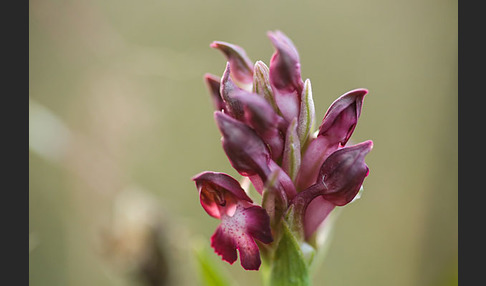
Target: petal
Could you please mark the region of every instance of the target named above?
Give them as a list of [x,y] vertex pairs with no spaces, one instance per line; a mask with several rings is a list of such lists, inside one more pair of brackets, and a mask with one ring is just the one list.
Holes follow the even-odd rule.
[[292,41],[283,33],[278,30],[274,32],[268,32],[267,34],[273,45],[276,50],[270,62],[270,82],[279,91],[288,93],[296,91],[300,95],[303,83],[301,78],[300,61],[299,55]]
[[277,178],[278,182],[284,191],[287,197],[287,200],[291,200],[297,193],[294,184],[292,180],[289,176],[277,163],[272,160],[270,160],[268,166],[270,170],[270,172],[274,172],[278,169],[278,176]]
[[220,91],[220,78],[214,75],[207,73],[204,75],[204,79],[209,91],[210,91],[212,101],[215,108],[215,109],[220,111],[225,109],[225,104],[221,96]]
[[223,260],[227,261],[228,263],[232,264],[237,260],[236,245],[235,240],[231,236],[224,232],[220,225],[211,238],[211,245],[215,251],[215,253],[221,256]]
[[260,175],[256,175],[248,176],[258,193],[262,194],[262,193],[268,180],[267,180],[271,173],[278,172],[277,180],[278,186],[276,186],[277,189],[281,188],[286,195],[286,199],[292,199],[297,193],[294,184],[292,180],[282,168],[273,160],[269,160],[268,164],[268,168],[270,173],[265,176],[263,180]]
[[222,256],[226,260],[224,254],[228,258],[233,258],[231,250],[229,251],[230,246],[234,246],[239,251],[241,264],[245,270],[258,270],[261,263],[259,249],[254,239],[257,239],[264,243],[269,243],[273,241],[270,228],[270,220],[268,215],[265,210],[258,206],[252,206],[245,209],[242,205],[238,205],[233,216],[223,216],[220,227],[223,247],[218,249],[214,246],[216,252]]
[[302,165],[297,178],[297,189],[302,190],[310,186],[316,182],[318,170],[323,163],[331,153],[345,145],[351,136],[361,112],[362,104],[364,97],[367,93],[367,89],[357,89],[346,93],[335,100],[328,109],[320,127],[317,138],[311,140],[303,156]]
[[253,64],[247,55],[244,49],[236,45],[225,42],[219,41],[215,41],[209,45],[210,47],[215,48],[223,52],[231,66],[232,71],[232,75],[235,81],[239,83],[246,84],[251,84],[253,81]]
[[269,79],[274,92],[274,97],[278,107],[286,120],[290,122],[294,117],[298,117],[300,105],[300,97],[303,87],[303,82],[301,77],[300,62],[298,52],[290,39],[286,35],[279,31],[268,32],[268,36],[272,42],[276,50],[271,59],[269,70]]
[[312,200],[309,204],[305,213],[304,220],[304,226],[305,238],[308,239],[317,229],[329,214],[336,206],[332,203],[326,200],[322,196],[318,196]]
[[334,152],[328,157],[321,167],[318,179],[318,183],[322,183],[325,187],[323,194],[323,198],[338,206],[343,206],[353,200],[358,193],[365,178],[369,173],[369,169],[364,160],[366,155],[370,152],[373,146],[373,142],[369,140],[349,147],[345,147]]
[[270,171],[267,165],[270,159],[270,152],[265,144],[257,134],[249,127],[243,123],[229,116],[218,111],[213,114],[220,130],[223,136],[222,142],[223,148],[230,161],[231,165],[243,176],[250,176],[258,174],[262,178],[264,183]]
[[270,220],[268,215],[266,211],[262,208],[258,206],[254,206],[244,209],[244,211],[246,214],[246,218],[247,232],[254,238],[266,244],[271,243],[273,240],[270,227]]
[[258,175],[252,175],[248,177],[250,180],[252,184],[257,191],[258,193],[262,194],[264,188],[264,184],[261,177]]
[[311,186],[316,182],[319,170],[325,160],[331,153],[336,150],[333,148],[329,148],[330,145],[327,137],[321,136],[310,140],[310,142],[302,157],[301,166],[298,173],[296,181],[296,185],[298,190],[303,190]]
[[361,113],[362,105],[365,95],[369,92],[365,89],[356,89],[351,91],[350,91],[341,96],[333,102],[327,111],[319,128],[319,132],[318,136],[323,136],[327,137],[330,145],[337,145],[344,146],[351,136],[357,123],[359,117]]
[[272,156],[272,159],[277,160],[282,155],[284,140],[280,131],[279,128],[286,124],[285,120],[279,116],[265,99],[253,93],[241,92],[234,96],[243,106],[244,114],[243,122],[254,129],[256,133],[260,136],[265,143],[269,145]]
[[242,119],[244,113],[242,105],[239,100],[235,98],[235,94],[237,94],[243,90],[236,85],[233,81],[230,76],[230,63],[228,62],[227,64],[221,80],[220,93],[223,100],[225,104],[225,111],[231,116],[237,119]]
[[216,218],[221,218],[221,215],[234,212],[234,208],[239,201],[246,201],[252,204],[252,201],[241,187],[238,181],[224,173],[206,171],[196,175],[192,179],[196,184],[200,197],[200,202],[202,206],[208,214]]
[[250,236],[245,235],[240,237],[238,241],[238,249],[240,257],[240,261],[242,266],[245,270],[258,270],[261,264],[261,260],[258,246],[255,242]]

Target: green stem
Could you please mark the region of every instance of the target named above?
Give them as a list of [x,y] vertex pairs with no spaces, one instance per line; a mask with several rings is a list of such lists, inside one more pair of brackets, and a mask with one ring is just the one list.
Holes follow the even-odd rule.
[[264,286],[309,286],[311,285],[308,265],[299,245],[298,241],[290,229],[286,221],[282,219],[282,234],[277,246],[275,253],[268,266],[266,271],[271,273],[264,273]]

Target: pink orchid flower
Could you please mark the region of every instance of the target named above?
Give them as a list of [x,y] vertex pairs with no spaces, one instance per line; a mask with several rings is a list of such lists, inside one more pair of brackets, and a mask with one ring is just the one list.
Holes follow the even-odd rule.
[[269,223],[269,217],[266,211],[259,206],[255,205],[235,179],[224,173],[208,172],[203,172],[193,177],[199,192],[200,202],[202,206],[210,216],[221,220],[221,223],[211,238],[211,245],[217,254],[221,255],[223,259],[231,264],[235,262],[237,258],[236,250],[239,251],[241,264],[244,269],[249,270],[258,270],[261,263],[258,246],[255,242],[256,239],[264,243],[269,243],[273,241]]

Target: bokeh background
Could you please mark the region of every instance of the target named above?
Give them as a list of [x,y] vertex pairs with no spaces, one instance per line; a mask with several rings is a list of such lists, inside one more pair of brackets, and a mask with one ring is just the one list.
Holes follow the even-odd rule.
[[[361,87],[369,89],[358,125],[351,139],[356,142],[372,139],[375,147],[365,160],[372,171],[364,184],[364,192],[360,200],[343,208],[336,222],[328,252],[314,279],[314,285],[404,285],[457,285],[458,228],[457,223],[457,50],[458,33],[457,0],[290,1],[152,0],[129,1],[59,0],[29,0],[29,278],[32,285],[143,285],[133,274],[139,260],[149,256],[160,265],[169,285],[199,285],[194,249],[207,247],[218,221],[208,216],[200,206],[192,175],[205,170],[221,171],[236,176],[221,148],[220,136],[213,119],[213,108],[202,77],[206,72],[221,75],[225,66],[224,55],[208,46],[215,39],[242,45],[253,61],[261,60],[268,64],[273,50],[265,32],[279,28],[292,39],[300,53],[303,79],[311,78],[318,123],[332,102],[346,91]],[[260,285],[259,272],[244,272],[237,261],[233,266],[221,261],[221,266],[240,285]],[[143,250],[146,241],[156,241],[159,252]]]

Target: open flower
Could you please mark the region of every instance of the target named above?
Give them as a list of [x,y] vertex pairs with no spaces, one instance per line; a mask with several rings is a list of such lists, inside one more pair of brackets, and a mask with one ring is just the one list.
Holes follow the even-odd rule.
[[236,249],[239,251],[241,264],[245,270],[258,270],[261,263],[259,249],[254,239],[256,239],[264,243],[269,243],[273,241],[271,233],[269,217],[266,211],[259,206],[254,205],[240,185],[235,179],[224,173],[208,172],[203,172],[193,177],[199,192],[200,200],[202,206],[210,216],[220,219],[221,223],[216,230],[211,239],[211,245],[217,254],[221,255],[222,259],[232,264],[236,261],[237,257]]

